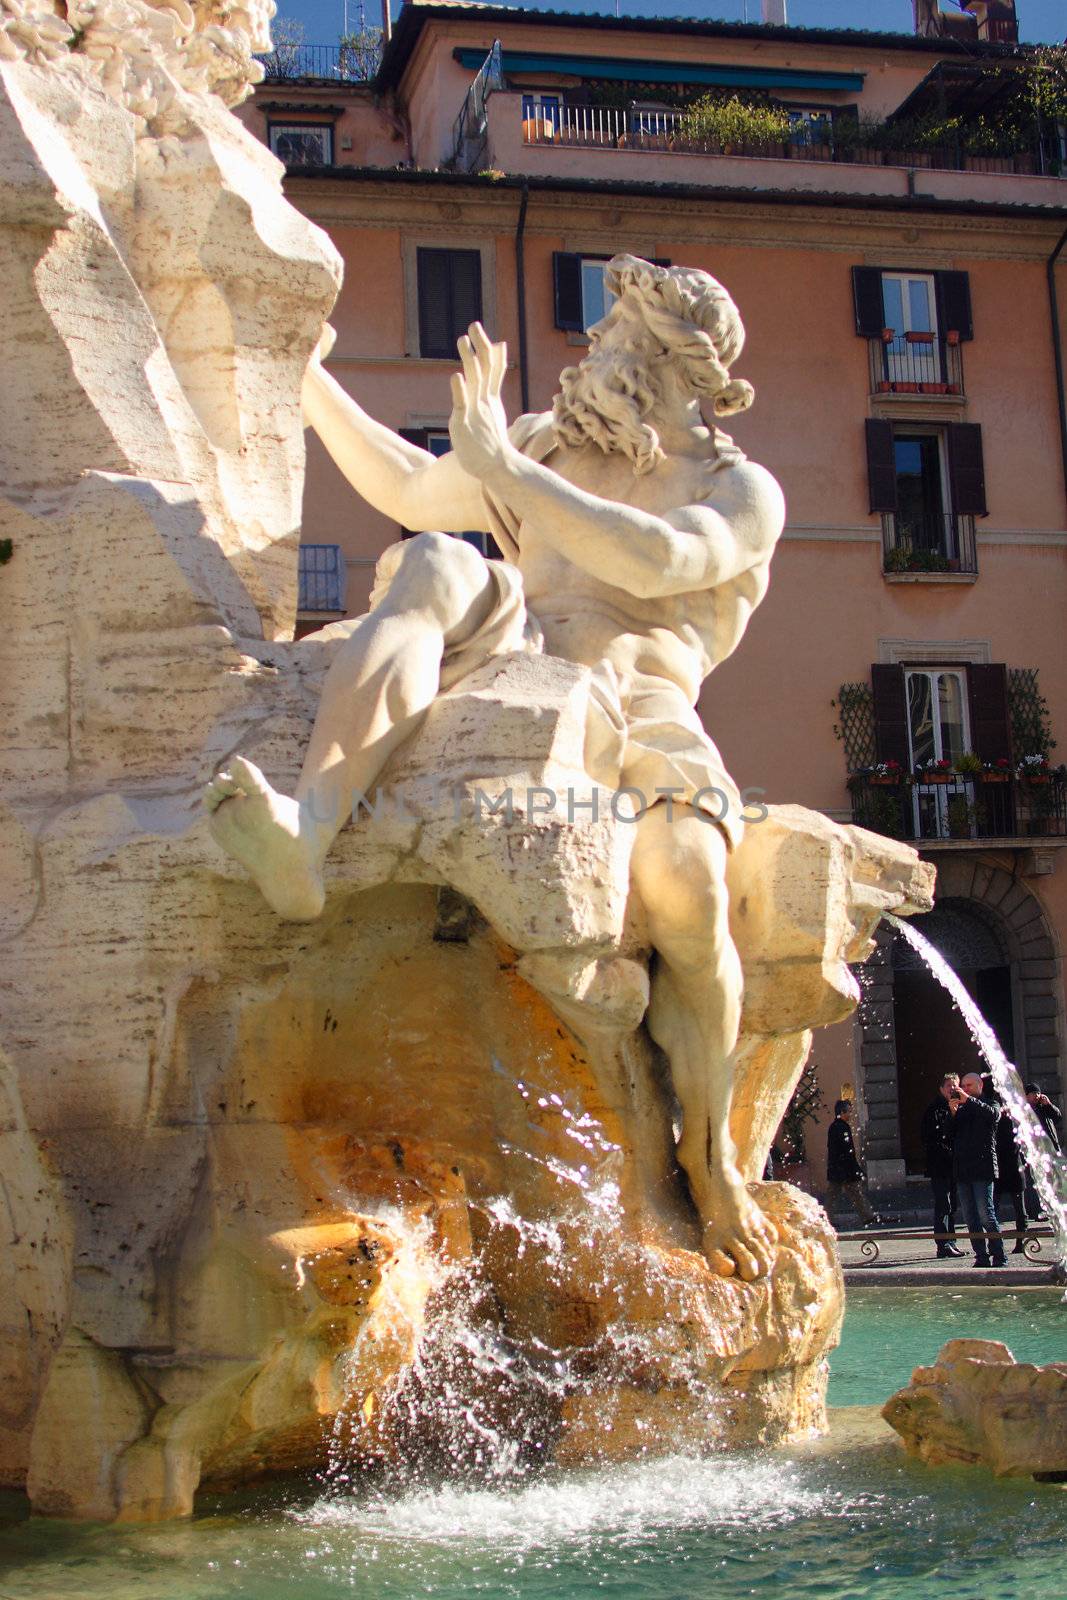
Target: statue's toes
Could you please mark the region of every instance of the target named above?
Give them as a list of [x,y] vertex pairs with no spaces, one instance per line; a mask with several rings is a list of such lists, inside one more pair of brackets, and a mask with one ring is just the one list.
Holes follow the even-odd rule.
[[706,1253],[709,1264],[716,1274],[723,1277],[730,1277],[735,1275],[736,1265],[733,1259],[722,1249],[715,1247],[709,1247]]
[[227,799],[240,792],[238,785],[230,773],[225,771],[217,774],[214,779],[209,782],[204,791],[204,802],[207,809],[213,812]]
[[730,1251],[736,1263],[738,1273],[743,1280],[750,1282],[761,1276],[767,1270],[762,1265],[757,1254],[740,1239],[736,1239],[730,1242]]

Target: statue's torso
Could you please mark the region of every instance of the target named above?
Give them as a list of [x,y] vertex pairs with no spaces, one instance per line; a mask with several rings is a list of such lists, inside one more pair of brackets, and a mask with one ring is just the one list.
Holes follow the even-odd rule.
[[[529,606],[543,627],[546,647],[551,653],[592,666],[607,659],[625,679],[651,678],[676,682],[693,704],[704,677],[736,648],[754,608],[767,592],[768,562],[716,587],[678,595],[641,599],[613,583],[610,570],[595,578],[560,553],[532,522],[522,522],[519,529],[519,565]],[[559,445],[544,462],[566,480],[604,499],[617,501],[660,515],[684,505],[710,504],[723,494],[732,467],[719,464],[715,457],[670,457],[645,476],[635,476],[630,462],[622,455],[607,455],[593,445],[578,449]]]

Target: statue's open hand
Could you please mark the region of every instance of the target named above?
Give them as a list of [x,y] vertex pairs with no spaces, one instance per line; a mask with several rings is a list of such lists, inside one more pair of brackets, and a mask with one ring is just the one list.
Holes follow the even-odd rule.
[[451,442],[459,463],[472,476],[484,482],[500,466],[512,448],[509,440],[507,419],[501,398],[501,387],[507,364],[506,343],[492,343],[480,323],[475,322],[457,344],[464,371],[452,377],[453,409],[449,426]]

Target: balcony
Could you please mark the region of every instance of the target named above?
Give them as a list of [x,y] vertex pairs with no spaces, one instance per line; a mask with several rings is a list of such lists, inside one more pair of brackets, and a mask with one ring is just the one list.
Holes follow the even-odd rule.
[[912,577],[973,577],[977,572],[974,517],[949,514],[930,514],[911,516],[898,512],[883,515],[883,572],[888,578],[905,579]]
[[522,144],[561,148],[614,149],[829,163],[865,167],[893,166],[990,175],[1043,175],[1059,169],[1058,153],[1035,133],[1033,149],[1002,155],[972,155],[964,152],[957,143],[934,149],[865,148],[852,144],[821,143],[811,137],[808,125],[798,129],[795,139],[725,144],[712,140],[687,138],[683,130],[686,118],[682,110],[562,103],[538,107],[534,115],[522,110]]
[[848,781],[852,803],[852,818],[856,824],[889,837],[913,842],[986,841],[1067,839],[1067,773],[1063,768],[1038,778],[1021,778],[1013,773],[949,774],[937,779],[926,775],[897,780],[881,777],[872,771],[852,773]]
[[264,68],[264,80],[267,84],[341,82],[365,83],[374,78],[380,64],[381,52],[380,36],[375,32],[352,36],[352,41],[336,45],[311,45],[295,42],[278,42],[272,50],[255,56]]
[[942,337],[933,333],[902,333],[887,327],[880,338],[868,340],[871,393],[880,397],[895,395],[941,395],[960,398],[964,391],[961,345],[959,335],[953,331]]

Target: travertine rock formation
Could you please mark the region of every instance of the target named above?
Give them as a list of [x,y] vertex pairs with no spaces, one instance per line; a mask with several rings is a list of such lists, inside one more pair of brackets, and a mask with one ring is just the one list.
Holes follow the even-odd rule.
[[[299,380],[339,281],[329,243],[281,200],[278,163],[212,97],[176,84],[180,139],[113,94],[77,51],[45,66],[37,50],[0,58],[0,170],[4,187],[3,528],[15,551],[2,570],[0,903],[5,1197],[17,1238],[2,1267],[7,1401],[0,1419],[0,1471],[44,1512],[110,1519],[186,1513],[196,1490],[343,1455],[380,1468],[500,1450],[577,1461],[689,1438],[774,1441],[821,1423],[824,1352],[836,1335],[842,1289],[830,1231],[818,1207],[781,1184],[760,1196],[782,1237],[772,1280],[750,1285],[712,1276],[677,1167],[661,1059],[638,1026],[648,990],[643,929],[628,914],[626,825],[529,813],[473,815],[475,790],[582,787],[583,669],[549,657],[501,656],[441,698],[388,775],[407,812],[357,821],[331,854],[326,915],[312,926],[283,925],[209,838],[198,795],[220,761],[239,748],[285,788],[297,770],[331,642],[292,646],[301,478]],[[807,1029],[844,1016],[856,998],[849,972],[881,910],[925,905],[930,875],[907,850],[787,807],[748,832],[731,865],[736,938],[749,974],[734,1131],[752,1179],[807,1051]],[[419,781],[433,771],[467,797],[457,812],[427,803]],[[480,1419],[474,1435],[448,1403],[452,1394]]]
[[998,1341],[960,1338],[946,1342],[933,1366],[916,1368],[909,1386],[897,1392],[883,1407],[882,1415],[902,1438],[909,1453],[931,1465],[971,1464],[987,1466],[995,1475],[1067,1478],[1067,1363],[1056,1362],[1041,1366],[1016,1362],[1007,1346]]

